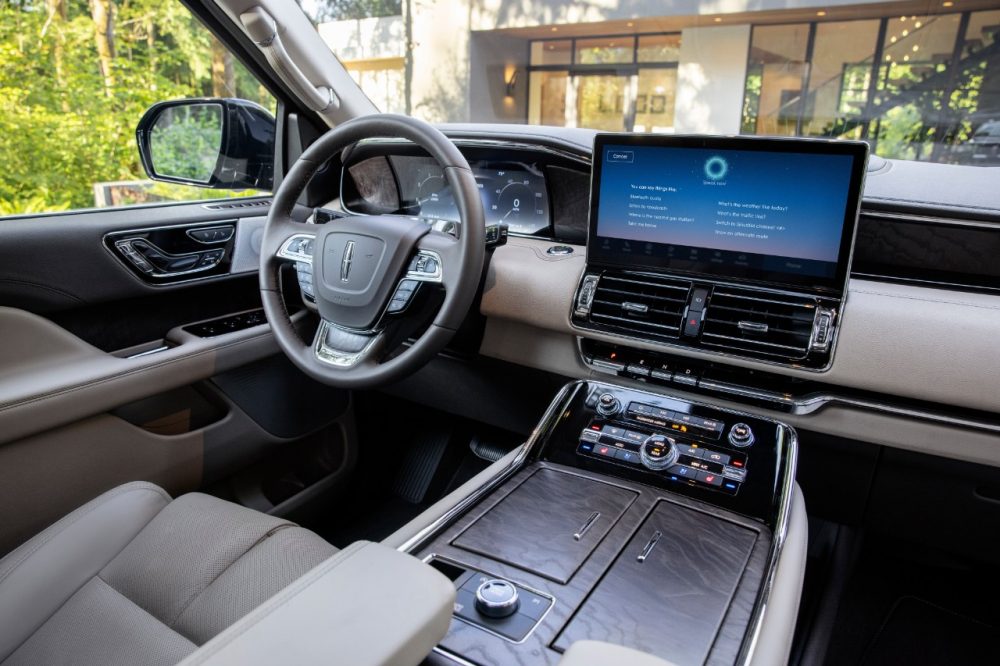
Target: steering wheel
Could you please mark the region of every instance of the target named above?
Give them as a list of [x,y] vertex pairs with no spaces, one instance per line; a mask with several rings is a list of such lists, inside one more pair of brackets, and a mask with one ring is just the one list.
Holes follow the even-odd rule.
[[[466,159],[449,139],[427,123],[403,115],[379,114],[356,118],[328,131],[303,153],[285,176],[273,198],[262,239],[260,281],[263,308],[279,346],[297,367],[320,382],[344,388],[367,388],[391,383],[419,369],[448,343],[464,319],[474,299],[482,272],[485,250],[484,211],[476,182]],[[405,138],[425,150],[439,163],[453,194],[460,221],[451,234],[433,228],[427,221],[399,215],[349,215],[320,225],[297,222],[291,217],[297,201],[316,171],[342,150],[362,140],[373,138]],[[291,261],[311,265],[313,295],[320,322],[311,343],[303,340],[289,315],[281,290],[281,265]],[[421,315],[410,307],[419,291],[435,292],[440,305],[429,324],[412,321]],[[405,347],[406,331],[421,330],[418,338]]]

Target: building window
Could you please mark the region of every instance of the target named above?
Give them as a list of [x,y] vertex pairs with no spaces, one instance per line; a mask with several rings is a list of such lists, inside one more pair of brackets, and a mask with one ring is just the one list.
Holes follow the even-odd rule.
[[385,113],[405,113],[404,76],[404,58],[383,58],[379,59],[351,61],[343,63],[347,71],[379,110]]
[[753,26],[743,106],[742,131],[747,134],[796,135],[868,140],[878,155],[894,158],[964,163],[974,160],[970,140],[983,125],[1000,116],[1000,34],[1000,9],[976,12],[894,16],[881,19],[763,26]]
[[673,132],[678,59],[681,39],[680,34],[648,34],[537,41],[531,43],[530,52],[528,117],[530,123],[598,129],[610,131]]

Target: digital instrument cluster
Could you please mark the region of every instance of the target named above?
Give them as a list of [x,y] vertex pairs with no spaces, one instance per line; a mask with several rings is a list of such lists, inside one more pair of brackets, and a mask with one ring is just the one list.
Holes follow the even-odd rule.
[[[458,221],[458,214],[454,196],[439,165],[431,158],[409,155],[392,155],[387,158],[390,169],[385,169],[386,163],[378,158],[362,161],[348,168],[361,200],[345,205],[354,212],[395,212],[442,220]],[[550,207],[544,174],[533,164],[509,161],[498,162],[481,160],[469,163],[481,194],[487,225],[506,224],[511,232],[530,235],[549,229],[551,224]],[[396,191],[392,205],[387,200],[384,190],[376,190],[376,182],[382,189],[389,175],[394,179]],[[369,210],[373,207],[380,208],[390,207],[398,210]],[[374,172],[380,169],[385,170],[381,178]]]

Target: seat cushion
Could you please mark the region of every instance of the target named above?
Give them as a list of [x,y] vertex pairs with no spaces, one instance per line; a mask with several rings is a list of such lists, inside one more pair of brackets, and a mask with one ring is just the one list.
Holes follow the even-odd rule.
[[[162,664],[175,663],[332,554],[337,550],[315,535],[290,523],[207,495],[192,493],[167,503],[165,493],[148,484],[128,484],[134,491],[112,490],[70,515],[77,519],[61,527],[57,522],[43,544],[29,542],[0,562],[0,572],[28,572],[15,588],[21,599],[6,596],[0,577],[0,614],[25,602],[37,591],[50,598],[45,615],[36,613],[33,622],[22,622],[16,635],[0,623],[0,657],[5,665],[27,663],[121,664]],[[157,510],[144,509],[144,520],[132,518],[130,539],[122,537],[125,528],[111,529],[104,513],[124,496],[146,497],[139,490],[162,493]],[[104,532],[114,533],[114,545],[94,557],[92,541]],[[45,589],[50,575],[63,582],[57,594]],[[58,542],[62,551],[60,558],[45,554],[51,542]],[[87,544],[83,567],[76,556],[83,542]],[[45,568],[32,564],[40,556],[45,560]]]

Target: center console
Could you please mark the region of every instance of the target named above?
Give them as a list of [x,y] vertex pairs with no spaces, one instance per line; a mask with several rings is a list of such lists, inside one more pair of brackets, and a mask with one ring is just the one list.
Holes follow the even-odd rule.
[[[514,463],[406,546],[452,579],[458,593],[452,626],[435,653],[442,662],[486,664],[555,663],[575,642],[596,640],[642,651],[677,664],[743,664],[765,651],[756,663],[783,663],[787,658],[805,563],[806,526],[794,477],[796,445],[794,430],[778,421],[678,397],[731,387],[766,402],[781,402],[785,386],[735,386],[724,376],[726,360],[734,357],[822,372],[832,364],[845,295],[868,147],[859,142],[599,134],[594,145],[587,261],[569,316],[580,337],[580,355],[592,369],[627,379],[627,386],[593,381],[577,381],[564,388]],[[794,548],[784,552],[795,504]],[[784,646],[761,651],[761,644]]]
[[565,386],[515,463],[408,546],[410,552],[452,578],[457,594],[452,625],[431,661],[484,664],[557,663],[569,646],[580,640],[600,640],[640,650],[679,664],[738,663],[747,660],[760,624],[786,528],[795,467],[795,435],[790,428],[778,422],[642,390],[592,381],[578,381]]

